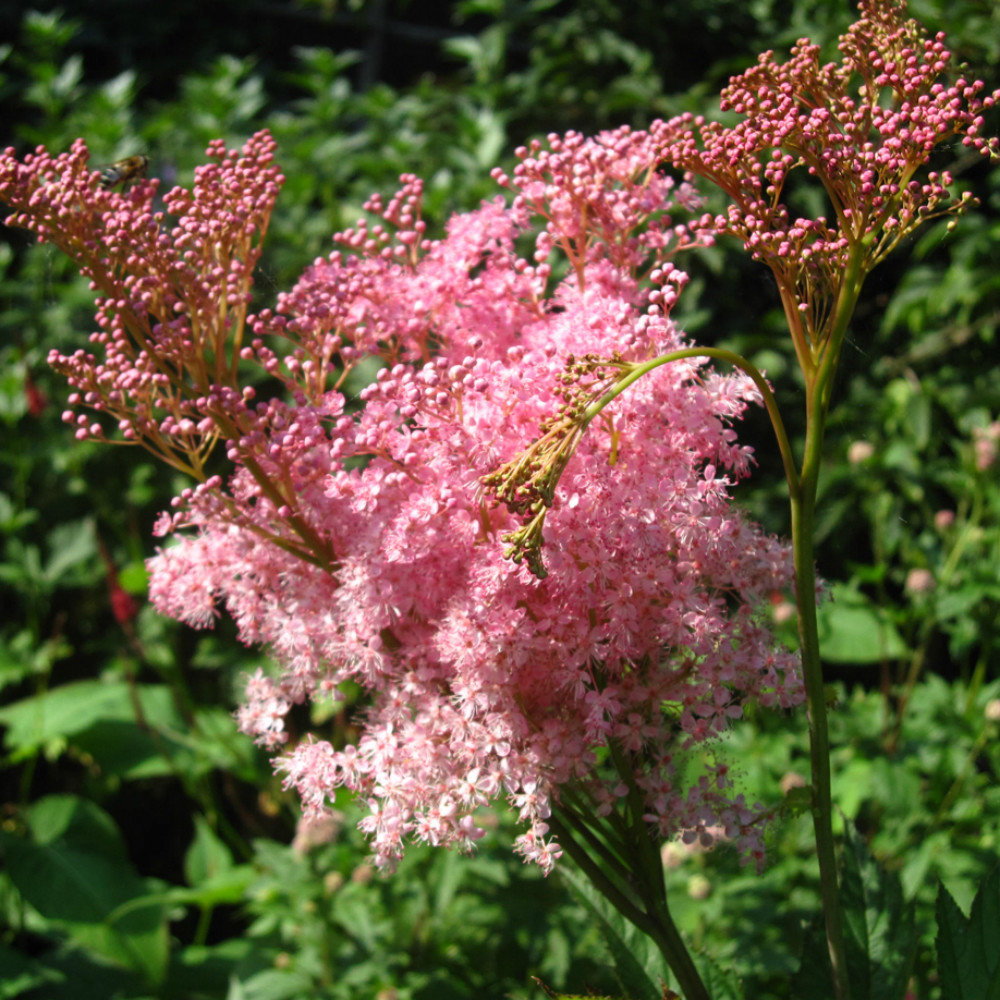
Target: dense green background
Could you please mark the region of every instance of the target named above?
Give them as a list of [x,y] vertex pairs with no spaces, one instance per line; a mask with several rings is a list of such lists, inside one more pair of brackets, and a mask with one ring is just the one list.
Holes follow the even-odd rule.
[[[75,444],[60,417],[67,389],[44,365],[47,351],[83,344],[92,324],[90,291],[56,252],[13,230],[0,241],[0,679],[5,727],[0,889],[0,998],[521,998],[538,994],[529,976],[575,991],[622,992],[597,911],[558,874],[545,882],[510,856],[507,819],[475,859],[416,850],[390,882],[372,876],[349,802],[338,839],[313,850],[294,848],[295,807],[230,720],[242,677],[264,654],[235,645],[227,622],[206,637],[160,619],[142,604],[152,521],[181,484],[137,451]],[[347,3],[105,3],[0,5],[0,128],[6,145],[63,149],[82,134],[98,163],[146,150],[164,183],[188,181],[210,138],[238,144],[263,125],[274,131],[286,177],[257,286],[263,305],[288,286],[375,190],[390,193],[402,171],[424,176],[431,227],[496,192],[488,169],[512,164],[512,149],[537,134],[635,124],[687,108],[711,112],[718,87],[765,48],[785,49],[802,34],[831,43],[852,19],[851,5],[823,0],[692,0],[683,4],[482,0],[445,6],[395,0]],[[879,861],[899,874],[923,935],[915,973],[921,999],[937,994],[930,912],[939,879],[964,907],[996,859],[1000,834],[1000,724],[986,707],[999,696],[1000,509],[997,467],[977,468],[973,441],[1000,413],[995,361],[1000,310],[1000,174],[958,146],[942,149],[934,167],[951,169],[984,203],[951,234],[932,226],[870,279],[845,351],[822,486],[820,567],[834,597],[823,613],[832,692],[836,799]],[[817,905],[806,820],[788,815],[773,826],[771,864],[763,878],[744,871],[726,851],[688,861],[670,874],[677,915],[730,996],[790,997],[802,927]],[[770,277],[729,245],[693,261],[695,284],[685,295],[685,325],[700,342],[732,346],[765,366],[797,432],[798,381]],[[752,798],[776,801],[780,779],[808,773],[802,719],[762,718],[736,728],[728,744]],[[991,0],[913,0],[910,12],[947,36],[972,73],[1000,86],[1000,8]],[[761,467],[739,497],[773,530],[787,530],[782,478],[761,417],[746,427]],[[132,593],[140,614],[120,626],[110,604],[114,586]],[[905,583],[913,570],[929,570],[935,587],[916,594]],[[938,510],[955,511],[950,528],[935,527]],[[312,720],[342,734],[345,720]]]

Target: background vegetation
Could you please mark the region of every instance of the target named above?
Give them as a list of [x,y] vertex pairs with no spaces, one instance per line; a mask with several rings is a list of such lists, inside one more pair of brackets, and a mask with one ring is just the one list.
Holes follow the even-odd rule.
[[[47,351],[83,343],[92,326],[91,293],[65,260],[17,230],[0,232],[0,716],[4,732],[0,892],[0,998],[380,998],[535,997],[532,974],[563,990],[624,992],[630,972],[606,941],[626,932],[559,874],[545,881],[510,856],[506,819],[475,859],[417,850],[389,882],[374,876],[355,830],[357,807],[345,800],[342,823],[313,845],[262,757],[232,726],[241,679],[264,655],[236,645],[226,623],[199,635],[159,618],[145,605],[143,560],[152,552],[151,524],[180,484],[137,451],[77,444],[59,418],[67,389],[45,366]],[[853,17],[851,5],[820,0],[635,0],[464,0],[449,7],[392,0],[146,4],[0,2],[0,129],[7,145],[61,149],[84,135],[98,164],[144,150],[164,183],[187,182],[212,137],[238,144],[263,125],[275,132],[286,177],[257,286],[263,304],[292,282],[375,190],[390,193],[402,171],[424,176],[430,226],[496,192],[488,172],[533,135],[635,124],[688,108],[711,113],[719,86],[765,48],[785,49],[803,34],[832,43]],[[897,872],[926,929],[940,880],[965,908],[1000,848],[1000,521],[997,332],[1000,315],[1000,175],[957,146],[939,157],[983,203],[952,235],[934,227],[870,280],[844,358],[823,483],[821,569],[833,596],[823,611],[835,711],[835,797],[878,861]],[[696,946],[716,962],[720,996],[793,997],[801,927],[817,906],[807,821],[791,815],[775,824],[765,876],[743,872],[725,850],[684,860],[669,872],[679,916]],[[698,259],[684,323],[699,341],[733,347],[765,366],[784,400],[797,391],[777,299],[765,270],[724,245]],[[752,798],[770,800],[808,770],[802,720],[764,717],[734,730],[727,746]],[[911,0],[911,13],[947,36],[972,73],[1000,86],[1000,8],[990,0]],[[774,531],[787,527],[782,481],[763,417],[748,426],[761,466],[741,498]],[[926,931],[914,976],[915,997],[936,998],[933,941]],[[347,708],[328,719],[334,735],[350,736]]]

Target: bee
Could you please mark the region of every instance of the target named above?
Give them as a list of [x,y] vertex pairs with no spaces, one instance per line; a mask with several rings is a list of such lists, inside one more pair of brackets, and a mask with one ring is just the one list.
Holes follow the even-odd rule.
[[100,170],[99,186],[104,189],[111,189],[121,184],[125,185],[139,180],[145,177],[150,161],[149,157],[143,154],[138,154],[118,161]]

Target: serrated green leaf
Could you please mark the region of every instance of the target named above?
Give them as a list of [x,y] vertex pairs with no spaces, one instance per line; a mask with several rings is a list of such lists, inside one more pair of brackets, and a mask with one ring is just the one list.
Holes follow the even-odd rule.
[[612,959],[616,976],[623,990],[636,1000],[658,997],[662,994],[656,980],[667,978],[669,974],[662,959],[650,940],[616,911],[581,874],[565,865],[560,873],[573,889],[576,896],[592,915],[601,931],[601,937]]
[[996,866],[983,882],[973,902],[970,916],[966,918],[944,885],[940,885],[936,907],[938,932],[936,943],[943,995],[950,1000],[1000,1000],[1000,866]]
[[[904,996],[917,944],[912,909],[904,901],[898,875],[882,870],[870,855],[862,839],[854,832],[852,824],[845,823],[846,839],[842,863],[841,888],[848,970],[853,1000],[895,1000]],[[823,920],[818,918],[807,928],[801,963],[792,985],[792,995],[801,1000],[827,1000],[832,994],[832,971],[828,957]]]
[[804,929],[803,948],[799,967],[792,980],[790,995],[800,1000],[826,1000],[833,995],[832,972],[827,950],[824,927],[821,919],[817,917]]
[[912,908],[905,904],[898,874],[882,869],[868,851],[865,843],[850,824],[845,824],[845,844],[841,893],[848,947],[848,962],[853,997],[857,1000],[894,1000],[904,997],[917,944]]

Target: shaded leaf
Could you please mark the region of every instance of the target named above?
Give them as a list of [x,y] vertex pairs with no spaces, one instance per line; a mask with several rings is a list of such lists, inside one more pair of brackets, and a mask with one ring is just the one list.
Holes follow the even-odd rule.
[[943,995],[950,1000],[1000,1000],[1000,865],[984,880],[973,902],[970,915],[966,918],[944,885],[940,886],[936,905],[938,932],[936,944]]
[[164,907],[142,900],[148,893],[149,884],[136,873],[128,859],[117,827],[105,812],[92,803],[69,796],[51,796],[34,803],[28,815],[29,838],[1,833],[9,878],[21,895],[42,917],[67,930],[76,941],[126,967],[139,971],[154,983],[161,980],[166,968],[168,945]]
[[841,890],[848,949],[848,963],[853,995],[858,1000],[895,1000],[904,997],[917,944],[912,908],[904,901],[899,876],[879,866],[851,824],[845,824],[845,844]]
[[908,652],[905,642],[890,622],[886,613],[861,593],[849,587],[833,585],[831,599],[820,605],[818,615],[820,644],[824,660],[837,663],[872,664],[906,656]]

